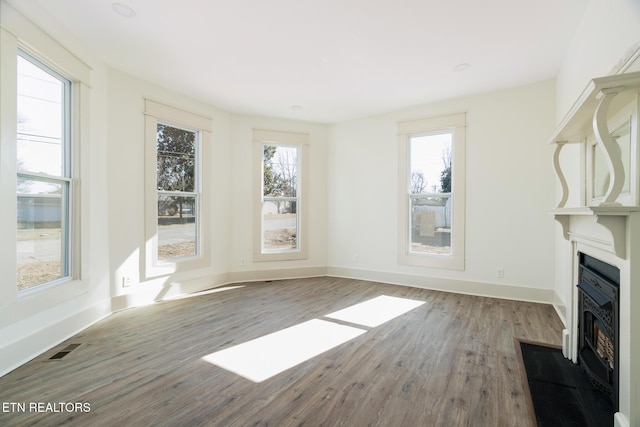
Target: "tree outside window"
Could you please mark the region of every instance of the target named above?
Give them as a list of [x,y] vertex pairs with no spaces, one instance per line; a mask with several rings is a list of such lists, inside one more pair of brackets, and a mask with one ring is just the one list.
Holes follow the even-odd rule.
[[262,235],[262,252],[290,250],[296,250],[298,245],[298,149],[294,147],[271,144],[263,144]]
[[157,163],[156,167],[157,177],[158,203],[158,260],[192,256],[197,255],[197,209],[198,205],[197,158],[198,133],[158,122],[157,129]]

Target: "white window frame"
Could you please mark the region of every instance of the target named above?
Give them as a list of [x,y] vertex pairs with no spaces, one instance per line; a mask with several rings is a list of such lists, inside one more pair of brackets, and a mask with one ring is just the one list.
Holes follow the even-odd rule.
[[[466,131],[466,112],[442,116],[415,120],[398,123],[398,202],[399,206],[398,227],[398,263],[407,265],[436,268],[459,270],[464,270],[465,266],[465,188],[466,184],[465,171]],[[410,231],[411,220],[410,169],[410,143],[413,136],[438,133],[452,132],[452,156],[453,162],[451,189],[452,208],[451,251],[449,255],[429,254],[419,253],[410,251],[411,244]]]
[[62,155],[62,173],[58,176],[28,171],[17,171],[17,178],[37,182],[47,182],[61,186],[61,190],[61,277],[45,282],[34,285],[22,290],[18,290],[19,295],[27,294],[40,287],[53,286],[59,283],[71,280],[73,276],[72,261],[72,238],[74,234],[73,225],[75,220],[73,216],[74,172],[72,166],[72,154],[73,148],[71,124],[72,120],[72,93],[74,85],[70,79],[58,71],[47,65],[36,56],[26,51],[19,47],[17,55],[26,61],[60,81],[64,87],[62,105],[63,113],[62,139],[61,143]]
[[[301,133],[253,129],[254,167],[255,174],[254,187],[254,204],[253,215],[254,219],[253,246],[253,260],[257,262],[299,260],[308,259],[307,206],[307,195],[308,145],[309,135]],[[296,202],[297,222],[297,249],[263,251],[262,208],[264,199],[263,190],[263,148],[265,144],[280,146],[296,147],[298,153]]]
[[[3,207],[3,220],[0,224],[0,241],[5,243],[0,246],[0,271],[4,272],[0,288],[0,328],[10,318],[29,316],[70,300],[86,292],[88,287],[83,272],[88,271],[89,229],[88,221],[90,192],[88,187],[79,185],[81,180],[89,179],[90,171],[81,167],[90,163],[89,123],[91,68],[63,46],[7,4],[1,1],[0,8],[1,25],[0,30],[0,93],[2,94],[0,108],[0,202]],[[69,181],[68,269],[66,277],[22,290],[17,292],[17,256],[16,245],[9,243],[17,241],[17,204],[16,189],[18,174],[16,163],[17,105],[17,60],[19,51],[24,52],[71,82],[70,102],[71,108],[69,166],[72,172]]]
[[[211,239],[208,232],[210,217],[210,211],[205,204],[209,201],[211,172],[203,165],[209,157],[211,143],[212,119],[202,115],[190,112],[149,99],[145,99],[145,241],[143,254],[145,269],[145,278],[152,278],[210,266],[210,257]],[[197,133],[196,162],[196,187],[194,193],[183,193],[188,196],[195,195],[196,199],[196,255],[162,260],[158,260],[158,228],[157,224],[158,204],[158,195],[165,192],[157,190],[157,132],[158,124],[163,124]]]

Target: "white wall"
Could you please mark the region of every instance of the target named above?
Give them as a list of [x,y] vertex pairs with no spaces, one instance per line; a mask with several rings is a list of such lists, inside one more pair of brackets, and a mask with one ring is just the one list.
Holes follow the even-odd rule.
[[557,89],[556,118],[558,122],[561,120],[586,86],[590,79],[608,75],[640,47],[640,3],[636,0],[591,0],[585,12],[578,29],[574,35],[573,40],[566,54],[557,79]]
[[[524,87],[449,101],[336,125],[332,127],[329,157],[329,272],[333,274],[433,287],[463,292],[538,300],[549,298],[553,287],[552,276],[554,223],[548,212],[554,205],[554,186],[550,146],[547,141],[554,124],[554,81],[547,81]],[[467,111],[466,267],[464,272],[397,265],[397,221],[397,122],[437,116]],[[495,278],[498,266],[506,271],[503,279]]]

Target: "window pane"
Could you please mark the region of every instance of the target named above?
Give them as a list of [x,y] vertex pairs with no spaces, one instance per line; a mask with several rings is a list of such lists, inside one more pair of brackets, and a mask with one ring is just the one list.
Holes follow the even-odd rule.
[[[610,135],[615,142],[619,151],[623,166],[625,176],[623,186],[621,190],[621,195],[629,194],[630,186],[630,173],[629,175],[631,154],[630,122],[627,122],[614,131]],[[593,197],[604,197],[608,189],[610,182],[610,175],[609,168],[602,150],[597,144],[592,146],[593,154]]]
[[280,200],[276,198],[271,198],[262,202],[262,214],[263,250],[268,252],[272,251],[293,250],[297,249],[298,220],[297,213],[297,204],[293,201]]
[[452,146],[452,134],[448,132],[444,133],[411,137],[410,144],[410,186],[411,184],[410,193],[415,194],[451,193]]
[[410,137],[410,164],[409,191],[411,195],[410,200],[410,252],[426,254],[451,255],[451,249],[452,206],[451,189],[452,163],[452,132],[414,136]]
[[196,132],[186,130],[177,128],[163,124],[158,124],[157,129],[157,189],[165,191],[175,191],[194,192],[196,184]]
[[411,198],[411,220],[410,227],[411,231],[410,242],[410,251],[414,253],[428,254],[447,255],[451,255],[451,198],[447,195],[440,197],[429,197]]
[[286,197],[297,197],[297,175],[298,153],[296,147],[281,146],[265,144],[263,147],[263,196]]
[[65,224],[68,187],[67,183],[52,183],[34,180],[18,179],[17,190],[17,265],[18,291],[67,276],[65,243],[66,239]]
[[19,171],[24,171],[59,176],[65,175],[64,166],[64,155],[65,109],[64,96],[68,83],[49,73],[33,63],[18,55],[17,108],[17,166]]
[[158,260],[164,260],[175,258],[193,256],[197,255],[197,226],[196,224],[197,212],[196,196],[186,196],[164,195],[158,195]]

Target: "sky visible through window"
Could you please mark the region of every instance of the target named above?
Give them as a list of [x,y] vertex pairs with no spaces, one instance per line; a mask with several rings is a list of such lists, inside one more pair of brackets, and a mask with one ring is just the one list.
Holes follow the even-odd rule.
[[422,174],[426,182],[423,192],[436,193],[441,191],[441,174],[445,167],[443,160],[443,156],[451,153],[452,139],[452,135],[450,132],[442,133],[413,136],[410,139],[410,150],[411,174],[420,173]]
[[[17,138],[17,166],[19,171],[49,175],[59,177],[64,175],[63,166],[63,116],[64,86],[63,82],[26,59],[18,55]],[[36,188],[31,188],[31,193],[45,192],[49,190],[47,183],[38,183]]]

